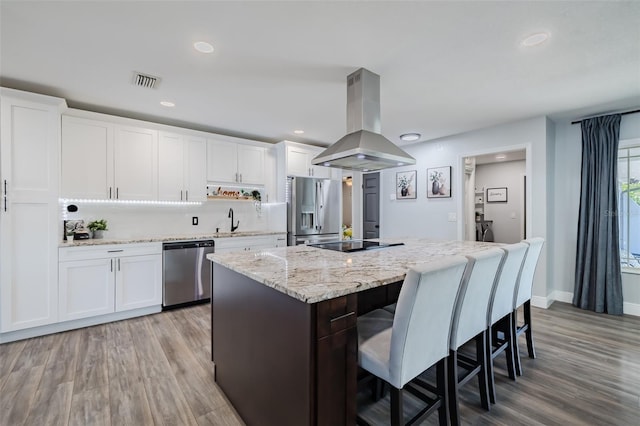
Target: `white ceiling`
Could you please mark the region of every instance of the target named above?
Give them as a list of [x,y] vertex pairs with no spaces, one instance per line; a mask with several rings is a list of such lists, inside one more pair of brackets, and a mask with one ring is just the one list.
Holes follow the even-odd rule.
[[[640,106],[640,1],[629,2],[376,2],[360,1],[312,2],[231,2],[139,1],[45,2],[1,0],[0,5],[0,85],[64,97],[70,106],[274,142],[286,139],[328,146],[345,134],[346,124],[346,76],[361,66],[381,75],[382,133],[397,143],[400,133],[420,132],[422,141],[534,116],[571,117],[632,108]],[[131,84],[133,70],[162,77],[158,89],[142,89]],[[525,49],[519,42],[527,35],[540,31],[550,31],[551,39],[543,45]],[[216,49],[212,55],[199,54],[191,46],[198,40],[210,41]],[[169,109],[158,105],[161,100],[174,101],[177,107]],[[294,129],[305,129],[304,136],[293,135]]]

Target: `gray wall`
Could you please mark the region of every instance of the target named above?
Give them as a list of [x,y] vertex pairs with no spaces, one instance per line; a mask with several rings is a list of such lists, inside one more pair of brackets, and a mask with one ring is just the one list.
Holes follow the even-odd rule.
[[[523,227],[524,223],[523,204],[524,193],[523,178],[526,169],[524,160],[484,164],[476,166],[476,188],[484,188],[484,208],[485,220],[492,220],[495,242],[504,243],[512,243],[519,242],[524,236]],[[507,187],[508,198],[506,203],[487,203],[486,196],[486,188],[495,188],[497,187]]]

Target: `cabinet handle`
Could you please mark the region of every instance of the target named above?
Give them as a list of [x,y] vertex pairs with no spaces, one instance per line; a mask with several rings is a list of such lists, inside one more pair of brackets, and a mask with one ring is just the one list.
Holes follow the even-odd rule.
[[183,201],[183,192],[181,189],[180,194],[180,200]]
[[117,259],[118,267],[118,271],[120,271],[120,258]]
[[6,213],[7,209],[7,181],[5,178],[4,183],[4,193],[3,197],[4,203],[4,210]]
[[242,183],[242,175],[240,172],[239,177],[239,182]]
[[116,187],[116,199],[119,199],[119,189],[120,188]]
[[122,252],[125,250],[123,249],[118,249],[116,250],[109,250],[106,252],[111,253]]
[[343,315],[330,319],[330,322],[332,322],[344,319],[352,315],[355,315],[355,312],[353,311],[348,313],[347,313]]
[[112,187],[109,187],[109,194],[108,198],[111,199],[112,199]]
[[235,182],[238,182],[238,174],[236,171],[235,176]]
[[188,194],[188,190],[185,190],[186,195],[185,197],[185,201],[188,201],[189,199]]
[[113,272],[113,259],[110,259],[110,271]]

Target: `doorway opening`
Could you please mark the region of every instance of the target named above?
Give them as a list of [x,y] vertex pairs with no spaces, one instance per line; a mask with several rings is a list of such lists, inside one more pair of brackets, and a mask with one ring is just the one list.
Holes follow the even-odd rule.
[[527,219],[526,210],[527,189],[526,179],[527,161],[525,148],[507,151],[502,151],[473,156],[464,157],[464,186],[463,209],[465,221],[464,240],[506,243],[514,243],[526,238]]
[[353,176],[350,175],[342,177],[342,239],[353,239],[353,207],[352,209],[353,201]]

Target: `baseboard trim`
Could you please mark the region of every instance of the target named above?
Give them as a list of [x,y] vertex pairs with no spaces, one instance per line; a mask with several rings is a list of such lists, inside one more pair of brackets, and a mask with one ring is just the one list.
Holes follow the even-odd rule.
[[[538,307],[547,308],[555,301],[567,303],[573,303],[573,293],[564,291],[553,291],[547,298],[536,296],[532,297],[532,305]],[[640,304],[635,303],[623,302],[623,313],[629,315],[636,316],[640,316]],[[540,299],[535,301],[534,299]]]
[[142,316],[160,312],[163,308],[159,305],[131,310],[93,317],[63,322],[4,333],[0,333],[0,343],[4,343],[66,331],[111,322]]

